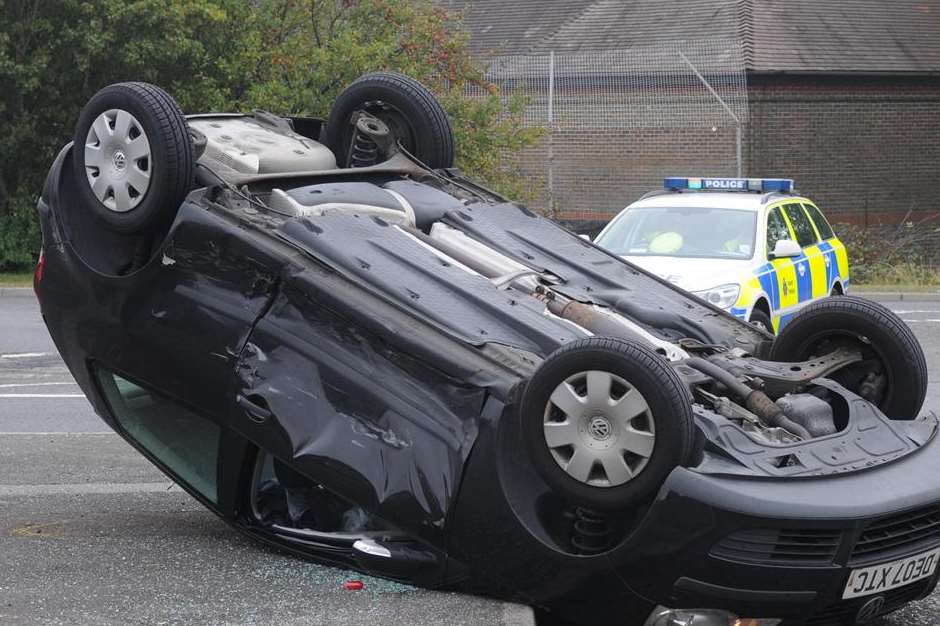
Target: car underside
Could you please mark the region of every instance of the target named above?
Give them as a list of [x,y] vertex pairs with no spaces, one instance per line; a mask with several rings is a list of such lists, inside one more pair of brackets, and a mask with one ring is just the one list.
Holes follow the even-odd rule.
[[[35,284],[47,326],[71,372],[105,421],[205,505],[240,530],[295,554],[414,584],[467,591],[531,603],[573,623],[734,624],[860,623],[929,593],[936,584],[940,523],[936,419],[918,416],[927,387],[923,354],[904,322],[876,303],[843,296],[809,306],[775,339],[470,180],[452,167],[453,147],[443,110],[414,81],[382,73],[353,82],[326,122],[267,114],[182,116],[161,136],[137,100],[173,113],[163,90],[135,83],[89,103],[75,137],[54,163],[38,206],[43,228],[43,253]],[[129,182],[139,170],[147,184]]]

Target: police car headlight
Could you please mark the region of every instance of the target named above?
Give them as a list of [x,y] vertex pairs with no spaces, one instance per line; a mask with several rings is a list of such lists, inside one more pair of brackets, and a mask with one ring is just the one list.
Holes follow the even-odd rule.
[[738,298],[740,293],[740,284],[726,284],[706,290],[691,292],[696,295],[721,309],[727,309],[734,305]]

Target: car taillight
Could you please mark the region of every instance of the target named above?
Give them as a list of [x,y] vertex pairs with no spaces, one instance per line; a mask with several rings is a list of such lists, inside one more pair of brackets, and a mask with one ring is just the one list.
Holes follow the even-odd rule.
[[38,289],[41,282],[43,278],[44,273],[45,263],[44,251],[41,250],[34,274],[34,291],[38,293]]

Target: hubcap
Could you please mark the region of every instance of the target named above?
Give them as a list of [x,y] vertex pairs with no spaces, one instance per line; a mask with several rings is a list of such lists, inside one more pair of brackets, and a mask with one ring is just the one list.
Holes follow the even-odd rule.
[[593,370],[574,374],[557,386],[546,405],[543,424],[545,440],[554,459],[566,473],[580,482],[598,487],[614,487],[630,481],[646,468],[655,446],[655,425],[649,406],[641,393],[624,379],[609,372]]
[[125,212],[134,208],[143,200],[149,187],[152,167],[149,141],[139,121],[129,112],[112,108],[97,117],[87,133],[84,149],[85,166],[88,183],[98,200],[109,209],[116,212]]

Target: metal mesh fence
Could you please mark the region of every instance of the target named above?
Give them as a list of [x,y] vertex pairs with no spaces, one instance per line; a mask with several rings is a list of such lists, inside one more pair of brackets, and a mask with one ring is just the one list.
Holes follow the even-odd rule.
[[[679,174],[700,175],[734,175],[740,167],[742,134],[749,118],[743,51],[739,42],[724,40],[685,41],[617,50],[523,56],[502,56],[489,59],[485,79],[499,88],[499,96],[506,105],[520,95],[525,104],[521,117],[525,125],[543,127],[548,131],[538,147],[502,157],[515,160],[537,189],[537,204],[558,218],[573,221],[601,221],[661,182],[663,176]],[[482,86],[470,86],[467,94],[478,98],[490,95]]]

